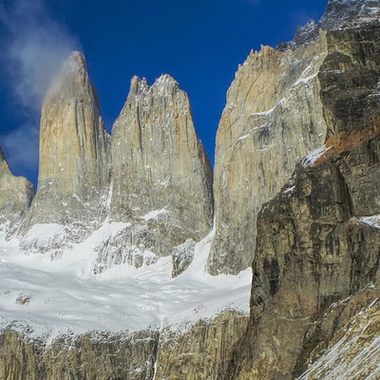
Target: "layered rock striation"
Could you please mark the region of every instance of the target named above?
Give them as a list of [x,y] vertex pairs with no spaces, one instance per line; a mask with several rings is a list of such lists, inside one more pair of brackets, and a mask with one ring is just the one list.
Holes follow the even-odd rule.
[[61,71],[50,88],[46,96],[42,107],[40,133],[39,175],[37,192],[26,225],[28,227],[38,224],[45,223],[70,224],[74,222],[85,223],[91,221],[98,221],[102,219],[100,206],[106,192],[109,180],[109,168],[107,152],[107,137],[100,114],[97,98],[89,79],[84,58],[80,53],[74,52],[64,64]]
[[22,379],[38,380],[44,378],[55,380],[72,379],[129,379],[133,380],[184,379],[190,380],[203,379],[218,379],[218,370],[223,367],[230,352],[231,346],[244,332],[248,316],[235,312],[225,311],[211,320],[200,321],[183,332],[168,330],[160,331],[151,330],[115,335],[102,332],[73,337],[64,336],[54,341],[51,345],[46,347],[39,340],[27,340],[13,331],[3,332],[0,336],[0,378],[5,380]]
[[245,269],[251,264],[255,248],[257,216],[263,204],[272,198],[289,178],[294,170],[296,163],[309,151],[323,144],[326,131],[319,94],[320,86],[317,74],[326,54],[326,44],[323,32],[314,39],[306,43],[275,49],[264,45],[260,52],[252,52],[238,71],[227,95],[227,102],[219,125],[216,142],[215,171],[215,181],[214,185],[216,236],[210,255],[209,270],[212,274],[227,273],[236,274]]
[[227,102],[220,121],[216,141],[214,192],[215,201],[216,238],[213,245],[209,262],[209,270],[211,274],[226,273],[235,274],[249,266],[254,256],[257,228],[257,216],[263,204],[275,196],[292,174],[298,161],[310,151],[322,145],[326,134],[326,123],[323,116],[318,74],[327,52],[325,32],[343,27],[348,23],[356,23],[358,27],[363,23],[378,19],[380,12],[379,2],[371,0],[330,0],[324,15],[319,23],[311,22],[298,30],[294,40],[275,49],[265,46],[258,52],[252,52],[244,63],[238,70],[227,95]]
[[188,97],[179,87],[177,82],[168,75],[162,75],[150,88],[144,79],[133,78],[128,98],[113,128],[111,148],[112,162],[112,172],[110,206],[110,221],[130,223],[123,232],[99,249],[98,269],[102,270],[114,263],[128,262],[138,266],[154,261],[157,257],[169,255],[174,248],[189,239],[198,241],[209,233],[212,225],[213,211],[212,186],[212,171],[207,157],[194,129]]
[[[225,378],[253,379],[291,379],[303,372],[309,354],[324,337],[310,332],[311,326],[316,323],[332,303],[346,299],[368,286],[379,289],[380,269],[380,217],[379,179],[380,169],[380,101],[378,84],[380,79],[380,23],[369,21],[358,26],[354,24],[327,33],[328,54],[320,70],[319,77],[324,116],[328,127],[325,148],[307,157],[297,168],[291,180],[275,198],[264,206],[259,216],[256,254],[253,263],[253,278],[251,300],[251,315],[246,337],[238,344],[236,353]],[[368,303],[376,302],[376,298],[371,298]]]

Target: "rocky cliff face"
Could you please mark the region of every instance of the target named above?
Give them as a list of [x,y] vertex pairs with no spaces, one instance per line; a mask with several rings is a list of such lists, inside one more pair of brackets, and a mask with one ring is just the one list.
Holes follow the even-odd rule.
[[69,224],[74,222],[85,223],[89,221],[98,221],[102,219],[100,205],[108,184],[109,168],[106,149],[107,139],[100,114],[96,95],[89,79],[84,59],[80,53],[74,52],[69,59],[65,62],[61,71],[49,90],[44,101],[41,115],[39,168],[38,189],[26,224],[26,228],[38,223],[46,223]]
[[145,80],[133,78],[129,95],[125,105],[113,128],[112,137],[112,164],[113,170],[111,208],[111,218],[118,221],[134,218],[142,218],[151,211],[165,209],[179,225],[197,238],[205,236],[210,230],[212,219],[212,198],[211,194],[212,172],[209,163],[202,146],[195,133],[187,95],[180,89],[177,82],[168,75],[163,75],[149,88]]
[[211,228],[213,213],[212,184],[212,172],[205,152],[195,133],[187,95],[180,89],[177,82],[168,75],[163,75],[150,88],[145,81],[137,78],[132,79],[130,92],[125,105],[113,128],[111,149],[112,157],[112,174],[110,208],[110,220],[114,222],[126,222],[130,224],[117,236],[104,247],[99,248],[98,270],[102,270],[113,263],[129,262],[139,266],[153,261],[160,256],[168,256],[176,246],[182,245],[187,239],[198,241],[209,233]]
[[211,274],[226,273],[237,273],[251,265],[255,250],[257,216],[263,204],[273,198],[293,173],[296,164],[307,152],[322,145],[326,132],[326,125],[323,115],[320,97],[320,86],[317,74],[327,53],[325,31],[339,28],[349,22],[364,22],[379,17],[379,1],[361,0],[329,0],[325,14],[320,23],[311,22],[299,29],[294,40],[275,49],[264,47],[257,53],[251,53],[243,65],[239,68],[227,95],[227,102],[218,129],[216,145],[214,191],[215,203],[216,237],[210,256],[209,270]]
[[216,236],[211,252],[209,269],[212,274],[225,273],[235,274],[248,267],[251,263],[255,249],[256,227],[257,215],[262,205],[273,197],[290,177],[295,167],[296,162],[312,149],[322,145],[326,131],[319,94],[320,88],[317,74],[326,54],[326,44],[324,34],[307,43],[276,49],[263,46],[260,52],[250,54],[246,61],[239,69],[227,95],[227,103],[219,125],[216,142],[215,175],[214,192],[215,196]]
[[305,368],[305,359],[321,338],[315,334],[312,340],[307,332],[331,304],[349,297],[370,284],[377,289],[379,285],[380,239],[379,219],[380,207],[379,195],[380,153],[379,95],[380,63],[380,26],[377,20],[373,22],[367,20],[359,25],[355,24],[327,33],[328,54],[320,70],[319,77],[324,116],[328,126],[328,132],[324,149],[308,157],[297,168],[291,180],[275,198],[264,206],[259,217],[256,255],[253,264],[253,279],[251,299],[251,315],[246,337],[238,346],[236,355],[232,361],[226,378],[292,379]]
[[[21,244],[26,251],[49,253],[54,257],[62,255],[65,247],[81,241],[104,223],[124,223],[124,228],[116,236],[108,237],[97,247],[98,254],[94,269],[98,273],[116,264],[128,263],[137,267],[155,262],[158,257],[171,255],[173,249],[190,239],[198,241],[210,232],[213,217],[212,172],[205,152],[195,133],[188,99],[175,80],[167,75],[161,76],[151,88],[145,81],[133,78],[127,101],[113,129],[112,142],[108,151],[108,137],[103,127],[95,92],[89,80],[83,56],[75,51],[64,65],[61,72],[46,95],[42,110],[40,136],[40,167],[37,193],[23,228],[23,234],[28,236]],[[48,241],[42,241],[39,237],[33,238],[36,225],[51,223],[63,226],[61,233]]]
[[6,234],[11,234],[15,232],[22,222],[27,212],[33,197],[34,193],[32,184],[24,178],[14,176],[9,169],[6,159],[3,152],[0,147],[0,224],[2,229],[5,229]]
[[[380,369],[378,365],[380,356],[379,338],[380,334],[380,304],[379,300],[380,290],[372,287],[357,293],[353,296],[332,305],[318,321],[312,324],[306,334],[307,344],[306,354],[303,358],[303,369],[308,367],[306,371],[300,376],[299,380],[326,379],[338,380],[343,379],[377,379],[380,374]],[[306,355],[308,359],[304,361]]]
[[231,346],[242,334],[246,326],[247,317],[239,313],[225,311],[213,320],[201,321],[183,333],[167,330],[159,332],[151,330],[119,335],[113,335],[105,333],[99,333],[93,336],[89,334],[78,337],[63,337],[57,340],[51,346],[45,347],[40,341],[26,341],[14,332],[5,332],[0,337],[0,378],[5,380],[22,379],[38,380],[42,378],[48,378],[54,380],[73,379],[129,379],[133,380],[184,379],[190,380],[203,379],[218,379],[218,369],[222,367],[229,354]]
[[[114,126],[109,150],[96,99],[81,54],[73,53],[46,97],[41,118],[40,170],[38,191],[31,210],[27,212],[32,196],[32,185],[11,175],[2,153],[0,157],[0,222],[7,222],[23,235],[20,246],[29,253],[61,253],[62,260],[51,263],[47,255],[26,255],[14,241],[0,241],[2,281],[4,291],[0,292],[0,379],[230,379],[330,379],[379,377],[380,217],[380,2],[371,0],[330,0],[323,21],[300,28],[293,42],[275,48],[263,47],[259,53],[251,53],[236,74],[218,130],[215,175],[216,239],[213,234],[197,243],[212,228],[212,176],[209,163],[194,130],[188,98],[171,76],[162,76],[152,86],[134,77],[126,104]],[[211,245],[207,268],[213,274],[238,273],[253,261],[250,317],[235,310],[247,302],[248,275],[214,277],[206,274],[206,260]],[[139,267],[171,254],[151,267],[104,272],[116,264],[129,264]],[[47,344],[48,335],[59,337]]]

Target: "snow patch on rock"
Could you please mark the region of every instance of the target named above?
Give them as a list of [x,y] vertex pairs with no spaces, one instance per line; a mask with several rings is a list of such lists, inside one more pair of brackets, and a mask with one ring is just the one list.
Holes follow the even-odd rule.
[[[240,310],[248,314],[251,277],[250,268],[237,276],[211,276],[207,274],[207,263],[213,232],[203,240],[195,245],[194,258],[186,271],[177,278],[172,279],[172,260],[170,256],[159,259],[154,265],[144,265],[139,269],[127,264],[114,267],[100,274],[94,274],[93,269],[97,255],[95,248],[103,241],[116,234],[126,227],[124,223],[112,223],[104,225],[82,242],[66,248],[59,259],[52,261],[49,255],[38,254],[26,255],[17,239],[7,241],[4,236],[0,236],[0,279],[2,286],[0,292],[0,329],[12,328],[27,337],[43,339],[48,345],[56,337],[68,334],[80,334],[96,331],[124,332],[165,327],[183,328],[184,324],[192,323],[200,319],[210,318],[226,308]],[[29,238],[44,237],[50,239],[61,233],[61,225],[38,225],[28,233]],[[29,302],[20,302],[21,297]]]

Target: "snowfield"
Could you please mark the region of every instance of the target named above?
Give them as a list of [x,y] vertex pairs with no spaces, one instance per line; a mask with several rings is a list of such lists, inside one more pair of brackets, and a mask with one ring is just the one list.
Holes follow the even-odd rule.
[[[97,254],[94,249],[103,239],[117,233],[125,225],[113,223],[104,225],[83,242],[65,250],[62,256],[53,260],[49,254],[28,254],[20,248],[20,241],[16,239],[6,241],[5,236],[0,236],[0,329],[11,328],[31,338],[43,339],[48,345],[55,337],[65,334],[79,334],[95,331],[123,332],[165,327],[184,328],[197,320],[210,318],[226,308],[239,310],[248,314],[251,278],[251,269],[246,270],[238,276],[223,276],[213,277],[207,274],[206,266],[213,233],[197,244],[194,259],[188,270],[174,280],[171,276],[172,266],[171,257],[160,258],[157,263],[137,269],[127,265],[120,265],[98,275],[92,274]],[[38,225],[25,238],[51,239],[60,234],[62,227],[55,225]]]

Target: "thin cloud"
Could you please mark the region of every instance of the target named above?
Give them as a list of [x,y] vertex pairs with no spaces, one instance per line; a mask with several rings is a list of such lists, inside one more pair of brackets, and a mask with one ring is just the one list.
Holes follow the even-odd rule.
[[[12,101],[14,109],[15,117],[19,120],[22,114],[21,127],[2,136],[1,141],[8,156],[11,166],[19,168],[23,172],[37,166],[38,132],[38,127],[40,107],[45,93],[53,78],[61,67],[63,61],[78,44],[76,40],[64,25],[53,18],[44,0],[17,0],[10,2],[3,2],[0,7],[0,22],[4,34],[1,38],[2,55],[0,61],[7,83],[7,90]],[[23,144],[25,149],[18,149]]]

